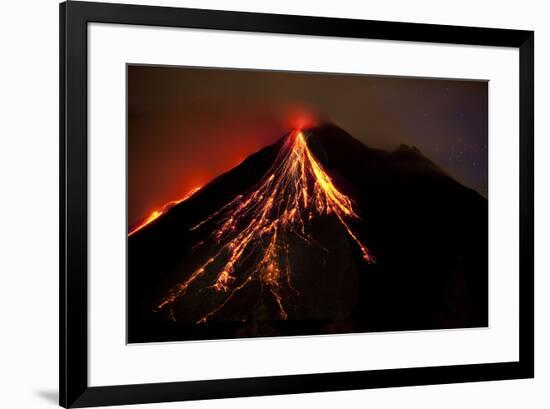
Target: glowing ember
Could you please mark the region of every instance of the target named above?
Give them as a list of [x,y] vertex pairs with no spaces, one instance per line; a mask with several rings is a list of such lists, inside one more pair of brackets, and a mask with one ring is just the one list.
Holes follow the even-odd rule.
[[[283,293],[284,288],[292,289],[288,238],[290,234],[295,234],[309,244],[315,244],[315,240],[307,231],[307,226],[313,218],[323,215],[333,215],[339,220],[352,241],[356,243],[365,262],[374,262],[373,258],[349,226],[348,220],[358,218],[350,199],[338,190],[330,178],[308,148],[304,134],[297,129],[289,134],[279,152],[274,164],[258,184],[244,195],[239,195],[221,209],[191,229],[195,230],[207,223],[214,223],[216,227],[212,235],[221,248],[201,265],[184,281],[175,286],[159,304],[156,310],[169,309],[170,317],[175,320],[173,303],[184,295],[192,283],[207,272],[215,274],[209,289],[228,294],[220,304],[199,319],[198,323],[205,323],[217,313],[246,286],[253,281],[259,282],[265,292],[272,296],[277,306],[280,319],[286,319],[288,315],[285,309]],[[251,257],[257,257],[252,267],[246,267],[244,262]],[[235,270],[245,271],[236,276]]]
[[201,187],[197,187],[188,192],[183,198],[166,203],[160,210],[156,210],[151,213],[145,220],[136,227],[131,230],[128,234],[129,237],[145,227],[164,214],[171,208],[176,205],[188,199],[201,189]]

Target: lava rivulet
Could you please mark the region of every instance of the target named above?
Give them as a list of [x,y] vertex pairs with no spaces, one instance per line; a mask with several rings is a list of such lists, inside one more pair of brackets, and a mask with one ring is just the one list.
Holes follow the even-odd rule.
[[188,192],[183,198],[176,200],[171,201],[165,204],[161,209],[153,211],[150,215],[137,226],[132,229],[128,234],[129,237],[142,229],[157,219],[164,214],[173,207],[179,204],[188,199],[201,189],[200,187],[197,187]]
[[218,249],[183,281],[176,285],[156,307],[157,311],[167,309],[172,319],[176,320],[173,307],[175,302],[185,295],[198,278],[213,277],[207,289],[227,294],[215,308],[204,313],[197,322],[205,323],[218,313],[248,285],[253,282],[258,282],[265,293],[269,294],[275,303],[280,319],[286,319],[288,315],[285,305],[285,293],[289,290],[296,292],[292,285],[292,268],[289,255],[289,237],[294,234],[312,246],[318,245],[308,229],[311,220],[319,216],[332,215],[341,223],[350,239],[356,244],[366,262],[374,262],[373,257],[351,228],[349,222],[359,217],[354,209],[352,200],[338,189],[308,147],[304,133],[295,129],[286,137],[273,165],[261,180],[249,192],[237,196],[222,208],[190,230],[195,230],[214,225],[212,237],[218,245]]

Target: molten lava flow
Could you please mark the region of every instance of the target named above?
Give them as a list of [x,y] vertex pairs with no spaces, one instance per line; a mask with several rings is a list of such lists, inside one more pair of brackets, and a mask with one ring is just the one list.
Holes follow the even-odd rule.
[[[246,286],[253,281],[258,281],[266,292],[271,295],[276,304],[280,319],[286,319],[288,315],[284,303],[283,289],[293,289],[291,282],[291,271],[288,236],[293,233],[309,244],[316,244],[315,240],[307,231],[308,224],[313,218],[323,215],[332,215],[338,219],[351,239],[356,243],[366,263],[374,261],[369,252],[349,226],[348,220],[358,218],[348,197],[337,189],[333,182],[307,146],[304,134],[296,129],[285,140],[272,167],[255,187],[243,195],[239,195],[221,209],[191,229],[195,230],[209,222],[216,226],[212,236],[220,246],[217,252],[196,269],[186,280],[175,286],[159,304],[156,310],[169,309],[170,317],[175,320],[173,309],[174,302],[184,295],[192,284],[207,273],[215,275],[208,289],[228,294],[219,305],[201,317],[197,322],[205,323],[218,312]],[[248,268],[252,256],[256,261]]]
[[197,187],[188,192],[183,198],[166,203],[161,209],[153,211],[146,219],[128,233],[128,236],[131,236],[151,223],[167,212],[171,208],[180,203],[188,199],[201,189],[201,187]]

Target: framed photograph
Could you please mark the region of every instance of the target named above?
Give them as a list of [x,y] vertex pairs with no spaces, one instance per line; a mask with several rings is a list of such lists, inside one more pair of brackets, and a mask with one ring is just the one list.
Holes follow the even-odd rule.
[[64,408],[524,378],[534,377],[533,264],[534,32],[525,31],[69,1],[60,6],[60,403]]

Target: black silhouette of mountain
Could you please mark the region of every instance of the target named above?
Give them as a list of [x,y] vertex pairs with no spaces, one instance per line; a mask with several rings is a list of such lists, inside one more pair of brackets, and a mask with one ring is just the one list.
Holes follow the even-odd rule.
[[488,201],[473,190],[458,183],[415,148],[403,145],[393,152],[369,148],[332,123],[305,130],[309,148],[341,191],[353,199],[361,219],[350,224],[377,260],[374,264],[365,263],[337,221],[328,216],[314,220],[308,228],[321,246],[309,246],[299,239],[293,240],[293,285],[299,292],[287,295],[288,320],[277,319],[272,301],[262,296],[261,288],[252,285],[208,324],[195,324],[197,316],[220,301],[198,291],[183,297],[174,307],[177,321],[172,321],[165,311],[155,311],[155,307],[170,288],[187,277],[215,246],[209,235],[208,226],[191,232],[191,227],[203,221],[235,197],[251,189],[270,169],[283,143],[283,139],[251,155],[239,165],[211,182],[187,200],[173,207],[161,217],[128,238],[128,342],[135,342],[287,335],[480,327],[488,325]]

